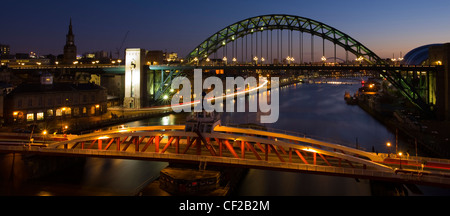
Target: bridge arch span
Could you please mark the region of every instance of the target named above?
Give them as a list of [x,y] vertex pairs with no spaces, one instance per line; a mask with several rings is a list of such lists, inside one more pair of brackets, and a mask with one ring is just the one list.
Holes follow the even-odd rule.
[[381,58],[365,46],[345,33],[335,28],[321,22],[311,19],[303,17],[283,14],[271,14],[267,15],[257,16],[245,19],[232,24],[220,30],[212,35],[202,42],[187,55],[186,58],[191,64],[194,60],[200,60],[205,59],[216,51],[237,39],[256,32],[272,30],[288,30],[304,32],[316,36],[320,37],[333,43],[341,47],[359,57],[370,64],[380,63],[382,62]]

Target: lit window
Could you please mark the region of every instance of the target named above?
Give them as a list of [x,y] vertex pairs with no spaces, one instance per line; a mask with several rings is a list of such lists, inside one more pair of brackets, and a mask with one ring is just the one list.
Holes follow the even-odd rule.
[[39,122],[39,120],[43,120],[44,118],[44,113],[43,112],[39,112],[38,114],[37,112],[37,118],[36,118]]
[[27,113],[26,119],[27,117],[27,121],[34,121],[34,113],[30,113],[28,115]]
[[57,109],[56,112],[56,116],[61,116],[62,114],[62,113],[61,109]]

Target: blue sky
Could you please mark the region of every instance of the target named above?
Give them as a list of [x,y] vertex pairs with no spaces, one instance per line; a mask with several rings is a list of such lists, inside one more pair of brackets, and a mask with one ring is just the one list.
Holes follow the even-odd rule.
[[301,16],[317,20],[341,30],[362,43],[383,58],[391,57],[394,52],[396,56],[400,51],[404,54],[415,47],[431,43],[450,42],[450,1],[418,1],[414,0],[404,1],[388,1],[384,0],[370,1],[361,0],[335,1],[324,0],[320,1],[281,0],[273,1],[260,0],[240,1],[236,0],[224,1],[199,0],[183,1],[157,1],[153,0],[107,1],[54,1],[42,0],[40,1],[7,1],[2,3],[0,43],[10,45],[12,53],[35,51],[41,54],[62,54],[65,38],[68,28],[69,19],[72,18],[76,44],[80,53],[99,50],[112,51],[119,47],[127,31],[130,31],[123,47],[137,47],[153,50],[164,50],[178,52],[181,56],[185,55],[205,39],[222,28],[237,21],[254,16],[268,14],[285,14]]

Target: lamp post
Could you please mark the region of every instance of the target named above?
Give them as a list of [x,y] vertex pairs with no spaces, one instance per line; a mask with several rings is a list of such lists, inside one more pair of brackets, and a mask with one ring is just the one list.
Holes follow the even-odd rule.
[[43,144],[45,144],[45,139],[47,134],[47,130],[45,130],[42,132],[43,138]]
[[323,63],[324,65],[327,59],[325,56],[322,56],[321,59]]
[[195,61],[196,65],[198,65],[198,58],[196,56],[193,60]]
[[390,151],[391,143],[389,142],[387,142],[386,145],[388,148],[388,157],[390,157]]
[[400,161],[399,160],[400,168],[401,169],[402,169],[401,160],[402,152],[399,152],[398,154]]
[[64,130],[63,123],[64,117],[66,108],[64,107],[62,108],[61,109],[61,130],[62,134]]

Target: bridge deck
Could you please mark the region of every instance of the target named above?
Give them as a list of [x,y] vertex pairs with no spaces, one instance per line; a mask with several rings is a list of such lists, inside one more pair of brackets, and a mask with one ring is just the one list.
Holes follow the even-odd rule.
[[441,159],[416,157],[404,158],[394,158],[382,153],[378,154],[327,142],[284,134],[258,130],[218,126],[212,133],[205,133],[185,132],[185,125],[176,125],[172,126],[153,126],[102,131],[84,135],[67,137],[65,141],[56,141],[52,140],[47,144],[24,145],[20,143],[5,140],[0,146],[0,152],[16,152],[38,154],[68,156],[101,157],[180,162],[213,164],[239,166],[264,169],[270,169],[360,178],[364,178],[443,186],[450,186],[450,160]]
[[387,70],[410,71],[434,71],[442,69],[442,66],[437,66],[433,65],[427,66],[405,65],[366,65],[362,64],[356,65],[328,65],[306,64],[254,64],[250,65],[246,64],[238,64],[234,65],[153,65],[149,66],[151,70],[192,70],[197,68],[208,69],[230,69],[241,70],[254,69],[277,70],[373,70],[378,71]]

